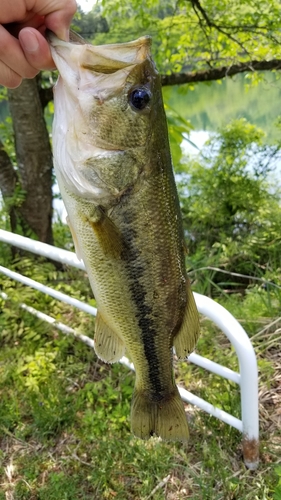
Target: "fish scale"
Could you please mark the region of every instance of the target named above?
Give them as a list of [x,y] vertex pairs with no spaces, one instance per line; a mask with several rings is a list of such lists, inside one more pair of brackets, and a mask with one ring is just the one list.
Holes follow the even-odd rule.
[[174,379],[172,349],[174,345],[178,358],[184,358],[194,349],[199,333],[199,318],[185,269],[185,244],[180,210],[171,161],[166,120],[162,99],[160,79],[150,55],[150,40],[147,36],[129,43],[100,46],[62,41],[48,33],[53,57],[60,74],[55,90],[55,114],[53,130],[54,163],[58,182],[65,205],[77,253],[83,259],[97,304],[98,311],[95,329],[95,349],[98,356],[106,362],[117,362],[126,350],[135,367],[136,378],[131,410],[131,428],[136,436],[146,439],[153,435],[168,439],[185,441],[189,435],[185,411]]

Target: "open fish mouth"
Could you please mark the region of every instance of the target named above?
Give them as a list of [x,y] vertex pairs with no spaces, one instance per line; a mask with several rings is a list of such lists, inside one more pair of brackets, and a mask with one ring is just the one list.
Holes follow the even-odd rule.
[[[78,35],[72,32],[70,36],[70,42],[63,41],[58,38],[50,31],[47,32],[47,38],[50,44],[53,58],[59,70],[61,76],[67,80],[72,86],[80,85],[81,89],[85,89],[88,86],[94,86],[96,95],[101,100],[105,99],[109,96],[110,90],[116,92],[116,88],[120,87],[133,68],[133,67],[142,63],[150,57],[151,37],[145,36],[131,42],[99,46],[95,46],[88,44]],[[89,81],[89,73],[85,81],[83,74],[90,71],[92,76]]]

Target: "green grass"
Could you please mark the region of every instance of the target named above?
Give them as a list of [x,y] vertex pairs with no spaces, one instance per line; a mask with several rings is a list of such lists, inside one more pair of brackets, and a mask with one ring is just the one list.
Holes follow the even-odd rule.
[[[135,438],[130,434],[130,403],[134,382],[134,374],[119,364],[110,366],[100,362],[89,348],[80,342],[63,336],[54,329],[19,309],[16,302],[23,300],[90,336],[94,327],[92,318],[13,283],[6,279],[3,285],[11,300],[2,302],[0,318],[1,337],[0,344],[0,500],[74,500],[78,499],[159,500],[191,499],[196,500],[281,500],[281,393],[280,334],[281,320],[269,325],[277,318],[281,303],[273,292],[270,298],[264,290],[256,288],[248,291],[246,296],[221,297],[220,302],[238,318],[251,336],[257,353],[260,372],[260,412],[261,422],[260,467],[253,473],[245,468],[242,457],[241,436],[238,431],[190,405],[186,405],[190,429],[190,440],[187,445],[163,442],[156,438],[144,442]],[[174,362],[177,381],[196,394],[240,418],[239,390],[236,385],[191,364]],[[201,317],[201,336],[197,349],[198,353],[237,370],[237,358],[226,337],[209,321]],[[68,274],[41,265],[33,269],[33,274],[42,274],[41,279],[60,289],[67,288],[72,294],[90,299],[89,291],[80,274],[72,272]]]

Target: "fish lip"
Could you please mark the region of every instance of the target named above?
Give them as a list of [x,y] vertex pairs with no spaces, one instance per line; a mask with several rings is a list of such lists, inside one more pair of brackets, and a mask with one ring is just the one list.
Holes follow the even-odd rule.
[[70,30],[69,35],[69,41],[66,41],[61,39],[56,36],[54,32],[49,29],[47,29],[45,33],[46,38],[52,47],[54,47],[59,44],[59,45],[72,43],[73,44],[80,45],[84,45],[88,43],[77,33],[72,30]]
[[47,40],[50,44],[51,46],[55,46],[54,45],[57,40],[61,40],[55,35],[55,33],[48,29],[46,29],[45,34],[45,36]]

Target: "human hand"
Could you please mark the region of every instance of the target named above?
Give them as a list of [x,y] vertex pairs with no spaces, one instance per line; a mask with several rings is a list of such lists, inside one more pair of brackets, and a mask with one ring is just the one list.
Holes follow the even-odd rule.
[[69,27],[77,6],[75,0],[0,0],[0,84],[12,88],[19,86],[23,78],[32,78],[38,74],[40,70],[47,69],[51,69],[55,67],[50,51],[49,46],[44,36],[46,29],[50,29],[61,39],[68,40],[68,35]]

